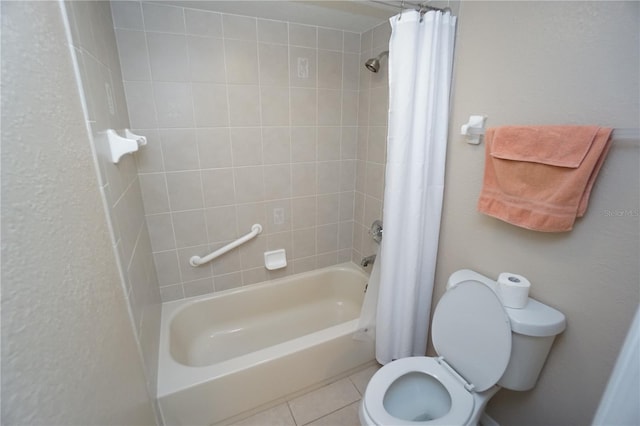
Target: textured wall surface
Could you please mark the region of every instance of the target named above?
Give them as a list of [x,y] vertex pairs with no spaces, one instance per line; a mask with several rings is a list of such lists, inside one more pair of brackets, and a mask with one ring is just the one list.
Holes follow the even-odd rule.
[[568,328],[557,340],[536,388],[528,392],[501,391],[492,399],[487,411],[502,425],[582,425],[590,423],[638,303],[640,275],[639,271],[640,141],[615,141],[593,190],[588,210],[571,232],[551,234],[528,231],[478,213],[476,207],[483,175],[484,145],[470,146],[457,133],[471,114],[488,114],[488,126],[515,124],[594,124],[619,128],[639,128],[639,2],[462,2],[456,46],[453,106],[435,300],[442,294],[448,275],[459,268],[471,268],[493,278],[504,271],[522,274],[532,281],[531,296],[560,310],[567,316]]
[[155,421],[135,340],[130,324],[97,182],[91,151],[59,5],[55,2],[2,2],[2,366],[2,423],[36,425],[151,424]]

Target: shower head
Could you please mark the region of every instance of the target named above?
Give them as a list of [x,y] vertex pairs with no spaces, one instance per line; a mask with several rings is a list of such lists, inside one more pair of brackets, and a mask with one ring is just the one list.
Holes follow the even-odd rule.
[[389,51],[382,51],[377,57],[373,58],[370,59],[365,62],[365,67],[370,71],[376,73],[379,71],[380,65],[380,61],[383,57],[388,55]]
[[380,61],[376,58],[371,58],[365,62],[365,67],[370,71],[376,73],[378,72],[380,65]]

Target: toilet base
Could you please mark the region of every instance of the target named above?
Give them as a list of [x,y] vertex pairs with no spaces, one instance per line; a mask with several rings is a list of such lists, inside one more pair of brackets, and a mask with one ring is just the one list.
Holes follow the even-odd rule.
[[491,417],[485,412],[481,416],[479,421],[479,425],[484,426],[500,426],[500,424]]
[[495,385],[490,388],[482,392],[476,393],[473,394],[474,398],[474,411],[471,417],[468,422],[469,425],[478,425],[480,421],[484,414],[485,409],[489,401],[502,387]]

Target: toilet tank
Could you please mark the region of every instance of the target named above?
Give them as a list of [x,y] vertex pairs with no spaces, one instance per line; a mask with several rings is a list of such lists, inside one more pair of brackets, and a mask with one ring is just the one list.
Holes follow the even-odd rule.
[[[512,331],[512,343],[510,360],[504,373],[498,383],[502,387],[517,391],[524,391],[532,389],[535,385],[548,355],[556,335],[560,334],[566,327],[566,320],[564,315],[555,309],[530,298],[523,309],[504,308],[509,317]],[[454,272],[449,278],[446,288],[448,289],[462,282],[469,280],[481,282],[495,291],[497,286],[496,282],[472,270],[465,269]]]
[[565,316],[560,312],[529,297],[526,307],[520,309],[504,308],[510,318],[512,333],[512,344],[510,360],[504,374],[498,382],[498,385],[511,390],[524,391],[532,389],[535,385],[548,355],[556,335],[560,334],[566,327]]

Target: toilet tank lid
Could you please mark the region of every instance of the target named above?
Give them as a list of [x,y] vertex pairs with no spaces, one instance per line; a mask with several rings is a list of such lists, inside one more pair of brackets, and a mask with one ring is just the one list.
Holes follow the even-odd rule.
[[537,337],[541,337],[554,336],[563,332],[566,327],[566,318],[561,312],[549,306],[539,302],[531,298],[529,298],[526,306],[522,309],[504,308],[510,319],[512,331],[519,334]]
[[[563,332],[566,327],[566,318],[561,312],[549,306],[528,297],[528,303],[523,309],[504,308],[510,319],[512,331],[519,334],[535,337],[543,337],[554,336]],[[472,280],[480,282],[486,285],[495,292],[497,286],[495,281],[479,273],[469,269],[462,269],[452,273],[447,282],[446,288],[447,290],[463,282]]]
[[479,273],[469,269],[462,269],[452,273],[449,278],[446,285],[446,291],[458,284],[467,281],[477,281],[482,283],[486,285],[490,288],[495,292],[496,283],[492,280],[485,276]]

